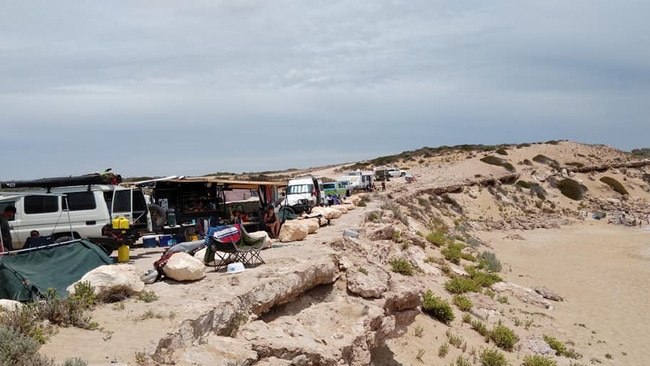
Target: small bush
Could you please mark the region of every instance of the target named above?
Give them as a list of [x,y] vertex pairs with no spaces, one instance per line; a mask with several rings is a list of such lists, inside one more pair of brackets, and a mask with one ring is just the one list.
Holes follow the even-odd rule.
[[557,182],[557,187],[563,195],[573,200],[578,201],[582,199],[587,189],[584,185],[570,178],[567,178]]
[[394,258],[390,261],[391,269],[392,271],[403,275],[412,276],[414,271],[414,268],[412,264],[408,261],[404,259],[398,258]]
[[547,342],[550,347],[555,351],[556,355],[560,356],[565,354],[566,352],[566,346],[561,342],[555,338],[547,335],[543,335],[543,339]]
[[22,365],[37,366],[54,365],[53,361],[38,353],[40,346],[39,342],[28,336],[19,333],[12,329],[2,325],[0,328],[0,365]]
[[529,189],[531,188],[531,184],[528,182],[520,180],[518,180],[515,184],[515,185],[525,189]]
[[480,335],[484,336],[484,337],[489,335],[489,332],[487,326],[482,322],[478,320],[472,320],[470,324],[473,330],[477,331]]
[[449,344],[447,343],[443,343],[439,348],[438,352],[438,356],[441,358],[443,358],[448,354],[449,350]]
[[565,165],[569,166],[573,166],[578,168],[582,168],[584,165],[583,163],[579,162],[569,162],[565,164]]
[[495,153],[501,155],[508,155],[508,154],[505,148],[497,148],[499,149],[495,150]]
[[498,324],[493,329],[490,333],[489,336],[499,348],[501,348],[507,351],[512,351],[515,345],[519,340],[513,331],[513,330],[505,326]]
[[460,264],[462,245],[453,243],[449,243],[447,247],[441,250],[441,254],[449,261],[455,264]]
[[528,355],[526,356],[525,356],[523,361],[522,366],[556,366],[557,364],[556,362],[546,357],[539,355]]
[[506,366],[507,362],[504,354],[495,349],[484,349],[480,355],[480,361],[482,366]]
[[158,295],[152,290],[145,290],[138,294],[138,299],[145,302],[145,303],[149,303],[155,301],[159,299]]
[[423,297],[423,311],[431,316],[436,319],[446,324],[450,323],[455,317],[451,305],[445,300],[439,297],[435,296],[431,290],[427,290]]
[[485,251],[480,253],[478,258],[479,260],[479,268],[485,269],[490,272],[500,272],[502,268],[501,262],[497,259],[495,253]]
[[456,277],[458,278],[453,278],[447,281],[444,286],[447,291],[453,294],[461,294],[469,292],[478,292],[480,288],[471,278],[461,277]]
[[448,240],[446,236],[446,230],[444,229],[438,229],[426,235],[425,239],[432,244],[438,247],[442,247],[446,244]]
[[548,165],[556,169],[556,170],[560,170],[560,164],[556,160],[552,159],[540,154],[541,155],[537,155],[531,159],[535,162],[542,164]]
[[600,181],[606,184],[611,187],[614,191],[622,195],[630,195],[621,183],[615,179],[610,177],[603,177],[599,179],[601,180]]
[[515,171],[516,170],[512,164],[501,158],[493,156],[494,155],[489,155],[479,159],[483,162],[487,164],[500,166],[511,172]]
[[453,298],[453,303],[462,311],[470,311],[473,305],[471,301],[468,297],[461,295],[455,295]]

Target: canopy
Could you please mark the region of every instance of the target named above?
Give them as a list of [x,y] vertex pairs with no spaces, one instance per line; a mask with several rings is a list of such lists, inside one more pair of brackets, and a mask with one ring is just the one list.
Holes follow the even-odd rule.
[[0,298],[21,301],[32,301],[40,295],[46,293],[49,288],[56,290],[56,294],[61,297],[67,297],[67,287],[79,280],[88,272],[102,265],[113,263],[111,259],[100,247],[85,239],[79,239],[27,250],[14,251],[10,256],[6,254],[0,257]]

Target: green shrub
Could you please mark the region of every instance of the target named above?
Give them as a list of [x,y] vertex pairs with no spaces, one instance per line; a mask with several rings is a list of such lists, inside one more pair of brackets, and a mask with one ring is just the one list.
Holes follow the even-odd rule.
[[484,251],[480,253],[478,258],[479,262],[479,267],[486,270],[490,272],[500,272],[502,268],[501,262],[497,259],[495,254],[491,252]]
[[566,352],[566,346],[561,342],[555,338],[547,335],[543,335],[543,338],[553,350],[555,350],[556,355],[560,356],[565,354]]
[[495,150],[495,153],[501,155],[508,155],[508,154],[505,148],[501,147],[503,148],[497,148],[499,149]]
[[441,229],[437,229],[437,230],[426,235],[425,239],[432,244],[438,247],[441,247],[446,244],[448,240],[446,236],[446,230]]
[[548,165],[558,170],[560,170],[560,164],[556,160],[552,159],[540,154],[541,155],[537,155],[531,159],[535,162],[542,164]]
[[587,189],[584,185],[570,178],[567,178],[557,182],[557,187],[563,195],[571,199],[576,201],[581,200],[583,196]]
[[557,364],[556,362],[546,357],[539,355],[528,355],[526,356],[525,356],[523,361],[522,366],[556,366]]
[[507,351],[512,351],[515,345],[519,340],[513,331],[513,330],[503,325],[497,324],[492,330],[489,335],[490,339],[499,347]]
[[380,223],[381,221],[381,216],[379,212],[377,211],[372,211],[366,214],[366,221],[376,223]]
[[447,247],[441,250],[441,254],[449,261],[455,264],[460,264],[461,255],[461,251],[464,246],[459,244],[451,243],[449,243]]
[[54,361],[49,359],[37,352],[40,347],[39,342],[28,336],[22,334],[6,326],[2,325],[0,328],[0,365],[22,365],[37,366],[54,365]]
[[455,366],[472,366],[472,364],[469,359],[464,358],[462,355],[459,355],[456,360]]
[[485,337],[489,335],[489,332],[487,326],[482,322],[478,320],[472,320],[470,324],[473,330],[477,331],[479,334]]
[[506,366],[507,362],[504,354],[495,349],[484,349],[480,355],[480,361],[482,366]]
[[621,183],[615,179],[610,177],[603,177],[599,179],[601,180],[600,181],[606,184],[611,187],[614,191],[622,195],[630,195]]
[[450,323],[455,317],[451,305],[445,300],[439,297],[435,296],[431,290],[427,290],[423,297],[423,311],[431,316],[436,319],[446,324]]
[[453,303],[462,311],[470,311],[473,305],[471,301],[468,297],[461,295],[455,295],[453,298]]
[[398,273],[409,276],[413,276],[414,269],[413,265],[408,261],[404,259],[398,258],[394,258],[390,261],[391,269],[392,271]]
[[519,180],[514,184],[517,186],[521,187],[525,189],[530,189],[531,187],[531,183],[525,181]]
[[491,155],[489,155],[479,159],[483,162],[487,164],[499,166],[503,167],[507,170],[511,172],[515,171],[515,169],[513,165],[505,160],[501,158]]
[[503,280],[501,277],[494,273],[488,273],[477,271],[471,277],[476,284],[482,287],[488,287],[495,283],[502,282]]
[[478,292],[480,288],[471,278],[461,277],[456,277],[458,278],[453,278],[447,281],[444,286],[447,291],[453,294],[460,294],[470,292]]

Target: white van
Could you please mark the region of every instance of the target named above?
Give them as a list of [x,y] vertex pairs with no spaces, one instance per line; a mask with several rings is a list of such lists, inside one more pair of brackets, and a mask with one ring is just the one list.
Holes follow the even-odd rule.
[[22,247],[32,230],[38,230],[41,236],[50,236],[54,239],[65,237],[83,238],[94,237],[101,237],[103,227],[112,224],[112,218],[123,217],[128,219],[131,227],[137,232],[146,232],[151,231],[151,220],[147,204],[142,190],[115,185],[85,185],[79,186],[56,187],[18,192],[0,192],[0,211],[9,206],[16,206],[16,212],[15,217],[9,221],[14,248],[18,249]]
[[358,170],[354,171],[346,172],[344,176],[339,179],[340,181],[343,180],[349,181],[350,183],[348,187],[352,190],[366,190],[370,188],[374,183],[374,173],[371,171],[363,171]]
[[307,199],[312,207],[322,204],[324,202],[323,187],[322,179],[309,176],[289,180],[286,192],[286,198],[281,204],[285,206],[292,206],[298,203],[302,199]]

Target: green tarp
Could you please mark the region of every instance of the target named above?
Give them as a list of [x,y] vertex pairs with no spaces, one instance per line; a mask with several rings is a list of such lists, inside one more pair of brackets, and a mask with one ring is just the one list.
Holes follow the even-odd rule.
[[113,263],[111,258],[98,246],[84,239],[79,239],[68,242],[42,247],[28,251],[20,251],[10,254],[6,254],[0,257],[0,298],[21,301],[32,301],[41,294],[45,294],[49,288],[55,289],[57,294],[61,297],[67,297],[67,287],[79,280],[88,272],[102,265]]

